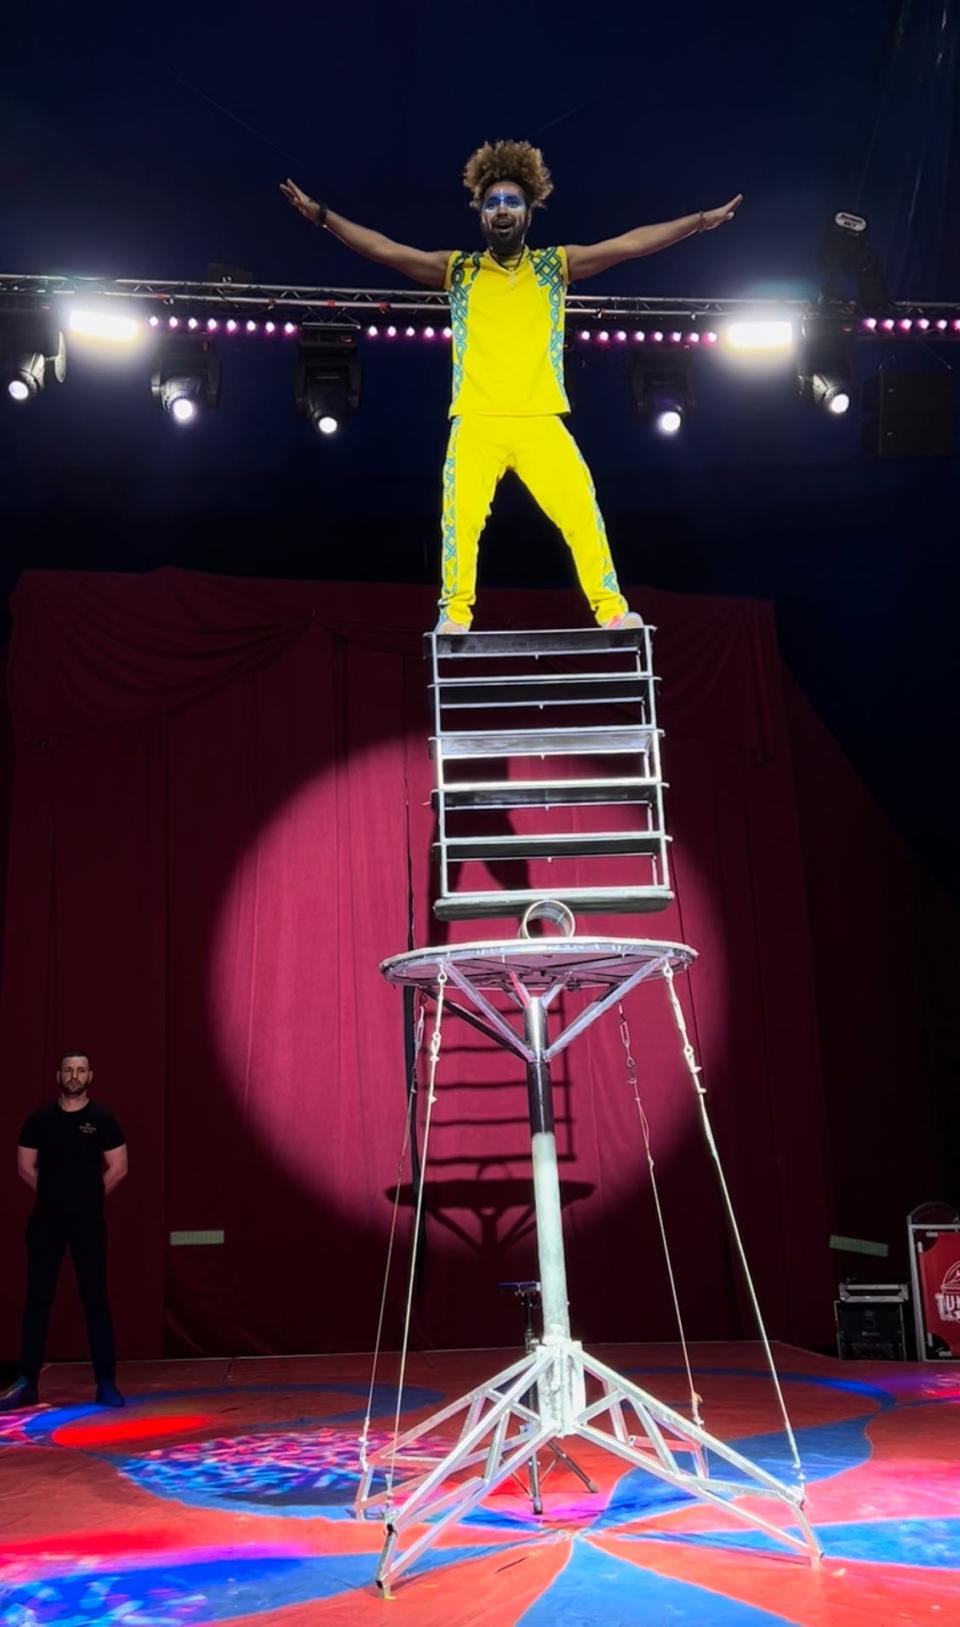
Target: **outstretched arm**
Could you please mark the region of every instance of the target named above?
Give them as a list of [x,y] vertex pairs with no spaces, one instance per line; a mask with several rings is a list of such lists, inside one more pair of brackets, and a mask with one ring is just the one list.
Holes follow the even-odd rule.
[[424,286],[439,289],[443,286],[446,267],[451,251],[440,250],[426,251],[396,242],[382,234],[354,223],[310,198],[289,178],[279,188],[294,208],[315,225],[323,225],[348,247],[366,258],[395,270]]
[[616,237],[590,245],[571,245],[567,247],[569,281],[581,280],[597,274],[622,262],[655,253],[699,232],[712,230],[733,218],[742,200],[742,195],[738,195],[722,207],[679,218],[665,223],[640,227]]

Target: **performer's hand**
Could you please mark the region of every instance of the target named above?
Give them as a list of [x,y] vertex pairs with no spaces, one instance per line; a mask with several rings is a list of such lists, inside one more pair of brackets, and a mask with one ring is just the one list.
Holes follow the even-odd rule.
[[280,184],[280,190],[289,203],[311,223],[316,224],[320,218],[322,212],[320,204],[311,198],[289,178],[284,182]]
[[703,211],[700,231],[709,231],[733,219],[743,199],[743,194],[738,194],[726,204],[716,209]]

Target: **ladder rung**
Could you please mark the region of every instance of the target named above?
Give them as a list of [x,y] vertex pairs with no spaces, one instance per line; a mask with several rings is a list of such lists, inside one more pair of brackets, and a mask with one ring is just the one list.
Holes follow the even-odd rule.
[[[436,636],[437,655],[442,659],[485,658],[519,655],[569,655],[603,653],[616,653],[644,648],[646,634],[655,628],[619,630],[594,629],[509,630]],[[423,645],[425,658],[431,658],[433,651],[434,634],[426,633]]]
[[[654,800],[660,781],[622,778],[612,779],[549,781],[485,781],[447,785],[443,793],[444,806],[448,814],[474,809],[498,809],[597,804],[642,804]],[[435,789],[434,798],[440,794]]]
[[669,888],[660,887],[580,888],[575,887],[546,890],[530,889],[449,894],[436,900],[433,907],[435,916],[441,920],[474,919],[522,915],[530,904],[550,899],[564,903],[576,913],[585,914],[651,913],[665,909],[673,902],[674,895]]
[[614,832],[528,833],[495,836],[480,835],[449,837],[442,843],[433,844],[433,857],[438,860],[444,846],[449,864],[470,860],[520,860],[537,857],[562,858],[614,855],[629,856],[656,856],[662,853],[666,839],[661,832],[618,831]]
[[575,678],[502,678],[486,680],[442,680],[438,687],[441,707],[445,709],[488,706],[530,707],[548,705],[642,703],[650,700],[650,680],[644,675],[618,675],[590,674]]
[[445,758],[535,756],[577,754],[609,755],[632,752],[644,753],[650,750],[657,731],[651,724],[593,729],[545,729],[449,732],[435,737],[431,742],[431,750]]

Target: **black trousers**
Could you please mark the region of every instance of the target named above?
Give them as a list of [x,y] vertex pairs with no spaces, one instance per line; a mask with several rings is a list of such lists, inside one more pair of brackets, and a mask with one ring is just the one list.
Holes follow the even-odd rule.
[[107,1294],[106,1271],[106,1227],[100,1205],[74,1212],[38,1206],[30,1216],[26,1234],[28,1268],[26,1305],[23,1313],[20,1375],[36,1384],[43,1363],[48,1324],[64,1254],[69,1246],[85,1316],[91,1361],[97,1381],[113,1381],[115,1366],[113,1329]]

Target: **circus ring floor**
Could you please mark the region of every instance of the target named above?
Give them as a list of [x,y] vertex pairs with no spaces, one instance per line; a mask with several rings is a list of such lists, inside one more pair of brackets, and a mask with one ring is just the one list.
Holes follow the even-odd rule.
[[[366,1404],[369,1358],[360,1356],[127,1363],[118,1376],[130,1404],[118,1413],[91,1404],[89,1369],[77,1364],[47,1368],[41,1407],[0,1417],[0,1622],[6,1627],[51,1623],[170,1627],[211,1622],[277,1627],[336,1624],[432,1627],[563,1627],[591,1623],[686,1627],[735,1627],[960,1623],[960,1370],[953,1366],[844,1363],[780,1345],[775,1352],[809,1484],[807,1508],[825,1557],[818,1569],[751,1530],[577,1441],[574,1454],[601,1488],[592,1496],[562,1466],[550,1471],[542,1518],[533,1517],[523,1486],[512,1481],[443,1538],[385,1601],[372,1585],[382,1527],[353,1519],[358,1436]],[[693,1350],[706,1427],[786,1479],[789,1473],[785,1441],[757,1346],[700,1344]],[[416,1354],[408,1368],[405,1426],[499,1370],[502,1350]],[[686,1392],[679,1348],[667,1345],[600,1347],[594,1353],[668,1402],[682,1406]],[[381,1439],[394,1420],[396,1361],[387,1357],[375,1397],[374,1430]]]

